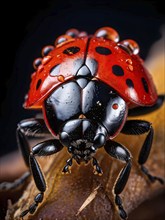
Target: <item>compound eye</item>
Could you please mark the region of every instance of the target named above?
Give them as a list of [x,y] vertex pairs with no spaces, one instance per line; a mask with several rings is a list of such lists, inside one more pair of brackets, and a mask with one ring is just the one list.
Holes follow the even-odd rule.
[[138,54],[140,49],[139,50],[139,46],[136,41],[129,39],[125,39],[127,40],[124,40],[118,43],[118,46],[124,50],[131,55],[133,54],[136,55]]
[[33,66],[36,71],[37,69],[42,63],[42,58],[36,58],[33,63]]
[[73,40],[73,38],[71,36],[67,35],[62,35],[58,37],[55,41],[55,46],[58,47],[69,41]]
[[74,38],[78,36],[79,35],[79,31],[77,29],[71,28],[73,29],[69,29],[66,33],[66,35],[68,35]]
[[117,32],[113,28],[109,27],[103,27],[99,29],[95,32],[94,36],[95,35],[96,37],[100,37],[111,40],[115,42],[118,42],[119,40],[119,36]]

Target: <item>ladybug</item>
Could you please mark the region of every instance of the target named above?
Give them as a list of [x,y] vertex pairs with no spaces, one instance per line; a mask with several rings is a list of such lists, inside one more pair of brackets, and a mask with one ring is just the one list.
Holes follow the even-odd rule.
[[[138,163],[141,170],[148,178],[152,182],[158,181],[164,185],[164,180],[159,177],[151,175],[144,165],[148,158],[151,149],[154,132],[151,122],[140,120],[127,120],[127,116],[145,114],[153,111],[161,106],[164,100],[164,96],[158,96],[156,89],[151,76],[143,64],[143,60],[139,57],[139,46],[134,40],[128,39],[120,41],[117,31],[110,27],[101,27],[92,35],[88,35],[86,32],[75,29],[69,29],[65,34],[58,37],[55,42],[54,46],[48,45],[42,49],[42,56],[34,60],[33,64],[34,68],[34,72],[31,76],[31,82],[29,91],[25,99],[24,108],[29,109],[40,109],[43,113],[43,118],[34,118],[23,120],[18,124],[17,131],[17,140],[26,164],[29,168],[39,192],[34,199],[34,203],[21,213],[22,218],[28,213],[32,214],[36,211],[38,204],[42,202],[46,188],[46,183],[40,167],[35,156],[47,156],[58,153],[64,146],[71,156],[66,162],[62,171],[64,173],[69,173],[74,159],[78,164],[91,162],[95,174],[102,175],[103,171],[94,155],[99,148],[104,147],[105,151],[112,157],[116,159],[124,162],[124,166],[118,176],[113,189],[114,197],[114,202],[118,210],[121,219],[127,219],[127,214],[123,206],[122,200],[120,196],[127,182],[131,170],[132,158],[131,154],[127,148],[121,144],[113,140],[119,133],[134,135],[140,135],[146,133],[146,138],[141,149],[138,159]],[[37,144],[30,149],[27,137],[35,137],[48,134],[49,133],[53,134],[53,138]]]

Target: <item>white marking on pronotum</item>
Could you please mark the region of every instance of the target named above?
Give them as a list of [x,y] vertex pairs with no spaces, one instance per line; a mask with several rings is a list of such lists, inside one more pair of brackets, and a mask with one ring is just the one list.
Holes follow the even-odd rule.
[[81,212],[82,212],[84,208],[85,210],[85,207],[89,205],[90,201],[91,203],[92,201],[96,196],[98,192],[99,187],[100,189],[101,184],[99,184],[87,198],[81,206],[76,214],[77,217],[80,213]]

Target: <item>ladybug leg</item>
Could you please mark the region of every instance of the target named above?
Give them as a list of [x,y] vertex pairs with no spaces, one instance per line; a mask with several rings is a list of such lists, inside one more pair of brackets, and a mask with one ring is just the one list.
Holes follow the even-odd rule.
[[66,164],[63,169],[62,172],[66,174],[67,172],[67,174],[71,173],[70,167],[72,166],[72,158],[69,158],[66,162]]
[[94,170],[93,172],[95,172],[93,173],[97,175],[97,173],[100,177],[103,173],[103,172],[97,160],[95,160],[97,159],[93,157],[92,166],[93,164]]
[[134,108],[129,110],[128,115],[129,116],[138,116],[147,114],[152,112],[160,108],[163,104],[165,100],[165,95],[159,95],[156,103],[152,106],[142,106]]
[[38,156],[48,156],[56,153],[62,149],[63,147],[58,140],[57,140],[51,139],[53,140],[47,140],[38,144],[33,147],[31,153],[30,151],[29,159],[29,163],[31,172],[36,186],[40,192],[34,197],[34,203],[30,205],[28,209],[23,211],[20,216],[22,218],[28,213],[33,214],[36,210],[38,206],[39,203],[41,203],[44,197],[44,193],[46,189],[46,183],[43,175],[39,165],[35,157]]
[[[30,147],[27,137],[43,137],[49,134],[50,134],[47,128],[43,119],[38,119],[33,118],[29,119],[23,120],[18,124],[17,128],[16,133],[17,142],[22,154],[26,165],[29,167],[29,161]],[[14,182],[2,182],[0,185],[0,190],[6,191],[15,189],[24,184],[25,181],[29,178],[30,174],[30,173],[28,170],[27,172],[23,174],[20,178],[16,179]]]
[[147,136],[142,146],[139,156],[138,162],[140,166],[142,171],[149,179],[152,182],[158,181],[162,184],[164,184],[164,180],[161,178],[156,176],[152,176],[147,169],[147,168],[144,167],[144,165],[147,160],[149,156],[152,145],[154,132],[152,125],[149,122],[141,120],[127,120],[121,132],[125,134],[134,135],[139,135],[148,132]]
[[29,167],[29,163],[30,145],[27,137],[44,137],[50,133],[47,128],[43,119],[39,119],[31,118],[32,119],[21,120],[23,121],[19,122],[17,127],[16,134],[17,142],[20,150],[22,154],[26,165]]
[[118,143],[114,141],[109,140],[104,147],[107,153],[111,156],[117,159],[126,163],[126,164],[119,174],[114,187],[115,200],[115,204],[116,204],[119,210],[120,217],[125,220],[126,218],[127,220],[127,214],[123,207],[121,198],[119,195],[123,190],[127,182],[131,169],[131,156],[129,152],[125,147]]

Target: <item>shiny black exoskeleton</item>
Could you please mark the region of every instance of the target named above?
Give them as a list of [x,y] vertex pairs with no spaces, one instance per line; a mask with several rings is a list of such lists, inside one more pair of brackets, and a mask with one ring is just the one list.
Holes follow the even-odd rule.
[[[75,80],[71,81],[65,83],[53,92],[45,102],[45,113],[49,126],[53,131],[54,133],[59,134],[59,139],[62,144],[68,148],[69,153],[71,153],[73,158],[79,163],[82,161],[86,162],[90,160],[97,149],[105,144],[106,140],[115,136],[119,131],[126,117],[127,111],[127,107],[125,101],[116,94],[110,87],[99,81],[95,79],[91,80],[79,77]],[[116,106],[116,109],[113,107]]]
[[[46,156],[54,154],[58,152],[64,147],[66,147],[71,156],[67,160],[63,169],[63,173],[67,173],[72,165],[74,159],[79,165],[82,161],[86,163],[91,160],[94,168],[94,173],[101,175],[103,171],[94,155],[99,148],[104,147],[106,152],[112,157],[125,162],[125,165],[119,174],[114,187],[115,203],[118,208],[121,219],[126,219],[127,215],[123,207],[121,199],[119,195],[123,190],[127,182],[131,168],[131,154],[123,145],[112,140],[119,132],[132,135],[138,135],[148,133],[140,152],[138,162],[142,172],[148,177],[151,182],[159,181],[162,185],[164,182],[161,178],[151,175],[144,165],[148,158],[151,149],[153,136],[153,129],[150,122],[139,120],[127,120],[127,115],[150,112],[158,108],[163,104],[164,97],[159,95],[158,102],[152,107],[138,107],[138,112],[134,109],[128,111],[128,107],[126,103],[114,90],[104,83],[93,77],[87,69],[82,66],[82,71],[73,79],[65,82],[56,89],[45,99],[44,106],[44,119],[35,118],[21,121],[18,125],[17,132],[17,137],[18,143],[23,155],[26,164],[30,169],[39,192],[34,199],[34,203],[26,210],[21,213],[21,218],[28,213],[34,213],[38,206],[42,201],[46,187],[46,183],[39,165],[35,157],[38,156]],[[36,145],[30,151],[30,148],[27,137],[31,136],[33,137],[47,135],[50,131],[57,137],[42,142]],[[24,181],[28,175],[21,179],[20,183]]]

